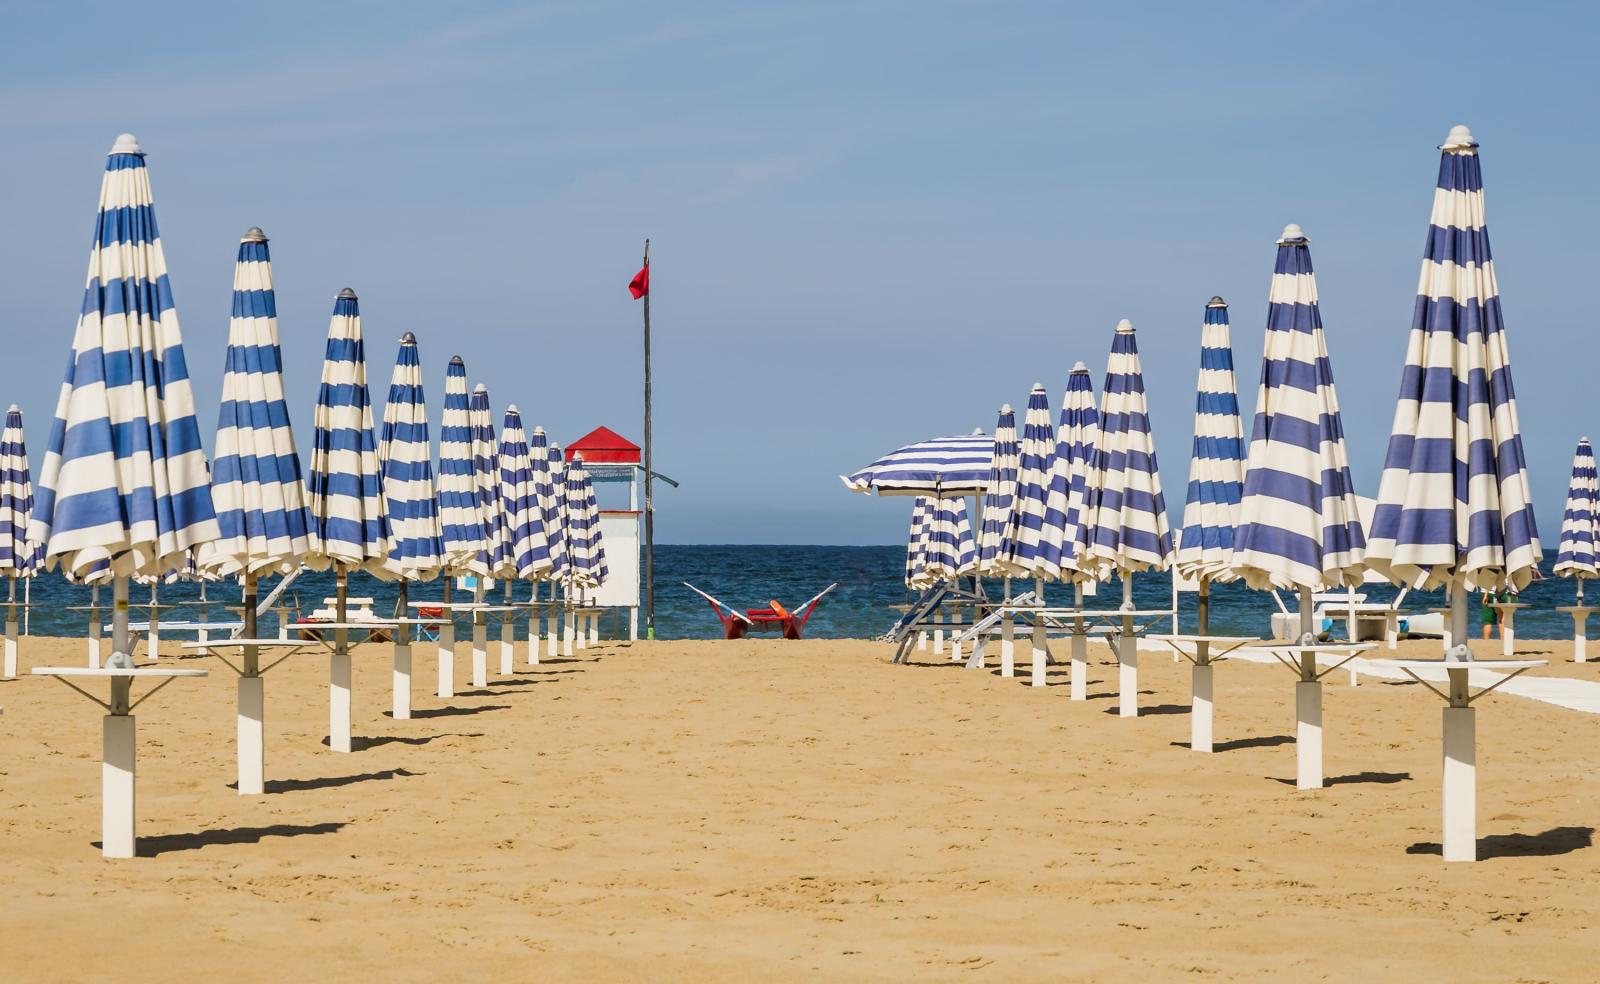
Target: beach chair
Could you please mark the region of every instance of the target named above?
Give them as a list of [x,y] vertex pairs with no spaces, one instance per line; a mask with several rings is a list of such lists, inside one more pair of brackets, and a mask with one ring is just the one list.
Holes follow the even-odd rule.
[[445,617],[445,610],[441,607],[422,606],[416,609],[416,617],[420,619],[435,619],[440,620],[429,624],[416,626],[418,639],[422,641],[439,642],[441,625]]
[[800,640],[805,626],[821,599],[837,587],[837,582],[830,585],[792,612],[775,600],[769,600],[767,608],[753,609],[740,612],[687,582],[681,582],[708,602],[723,626],[725,639],[742,639],[751,631],[776,630],[786,639]]

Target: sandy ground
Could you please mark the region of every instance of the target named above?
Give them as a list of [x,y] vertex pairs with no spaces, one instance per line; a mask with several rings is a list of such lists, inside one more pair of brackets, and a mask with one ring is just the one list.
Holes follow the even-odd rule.
[[[1278,666],[1224,665],[1217,670],[1217,754],[1188,751],[1188,667],[1149,653],[1142,660],[1143,717],[1114,717],[1115,667],[1095,663],[1087,703],[1070,702],[1063,667],[1043,690],[919,654],[923,665],[889,666],[888,647],[865,642],[615,644],[530,668],[444,703],[431,696],[432,655],[418,649],[416,720],[388,719],[389,650],[367,646],[356,658],[356,753],[326,751],[326,658],[299,656],[267,676],[269,795],[242,799],[233,790],[233,676],[214,661],[210,678],[178,681],[138,710],[141,858],[110,862],[99,857],[99,710],[51,679],[0,681],[1,980],[259,980],[654,979],[1192,979],[1559,981],[1595,980],[1600,949],[1600,851],[1590,845],[1600,808],[1599,717],[1510,697],[1487,700],[1479,717],[1481,863],[1446,866],[1438,855],[1440,702],[1417,686],[1329,679],[1325,717],[1329,789],[1295,792],[1291,677]],[[25,640],[24,666],[80,662],[81,641]],[[1560,658],[1560,643],[1524,644]],[[1600,667],[1563,668],[1593,680]]]

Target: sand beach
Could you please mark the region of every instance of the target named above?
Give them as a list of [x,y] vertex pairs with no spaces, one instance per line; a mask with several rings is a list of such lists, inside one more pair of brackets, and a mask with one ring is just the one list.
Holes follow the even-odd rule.
[[[415,720],[388,719],[389,650],[369,645],[356,651],[356,752],[337,756],[325,747],[326,657],[301,656],[268,674],[268,795],[246,798],[233,792],[233,677],[219,662],[184,658],[212,675],[178,682],[138,709],[140,858],[116,863],[99,856],[99,719],[94,706],[51,680],[26,676],[0,684],[0,818],[7,891],[0,978],[19,981],[123,979],[538,980],[1139,980],[1204,979],[1563,981],[1591,978],[1600,937],[1599,854],[1592,845],[1600,782],[1590,763],[1600,718],[1511,696],[1487,699],[1478,720],[1480,864],[1448,865],[1439,860],[1439,702],[1416,685],[1328,678],[1325,790],[1295,792],[1291,677],[1277,666],[1226,663],[1217,670],[1217,753],[1188,752],[1188,666],[1150,652],[1141,659],[1142,717],[1115,718],[1115,669],[1105,648],[1094,649],[1089,702],[1070,703],[1063,666],[1042,690],[921,654],[917,666],[891,666],[885,644],[832,640],[610,644],[559,660],[519,670],[444,703],[418,687]],[[23,666],[80,662],[81,640],[26,639]],[[1570,645],[1528,640],[1519,653],[1560,660]],[[1553,672],[1600,680],[1600,664],[1564,664]],[[1411,642],[1405,651],[1435,656],[1437,642]]]

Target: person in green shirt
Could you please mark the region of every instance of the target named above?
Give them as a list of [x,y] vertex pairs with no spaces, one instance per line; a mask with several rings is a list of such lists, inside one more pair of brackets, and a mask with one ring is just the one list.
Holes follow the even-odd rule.
[[1489,640],[1493,630],[1498,628],[1502,639],[1504,635],[1503,619],[1499,610],[1492,606],[1497,603],[1507,603],[1513,601],[1515,597],[1508,589],[1497,593],[1491,590],[1481,592],[1480,613],[1483,640]]

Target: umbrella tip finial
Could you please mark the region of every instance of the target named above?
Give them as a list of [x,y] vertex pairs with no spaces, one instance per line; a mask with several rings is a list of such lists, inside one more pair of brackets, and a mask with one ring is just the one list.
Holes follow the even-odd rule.
[[1208,303],[1208,307],[1216,308],[1225,307],[1227,306],[1225,301],[1220,295],[1214,295]]
[[110,152],[112,154],[143,154],[142,150],[136,137],[130,133],[123,133],[118,136]]
[[[1580,437],[1580,443],[1589,443],[1590,439],[1587,435]],[[13,410],[17,409],[15,405],[14,404],[12,408]]]
[[533,430],[533,434],[538,435],[545,435],[545,429],[540,425],[536,425]]
[[[9,406],[7,413],[20,413],[20,408],[17,404],[14,403]],[[1587,441],[1587,438],[1583,439]]]
[[1294,243],[1298,244],[1310,242],[1308,238],[1298,224],[1292,223],[1286,225],[1278,242],[1279,245]]
[[345,287],[336,295],[336,299],[345,300],[356,300],[357,296],[352,288]]
[[1087,373],[1088,371],[1087,366],[1080,360],[1075,362],[1071,370],[1072,373]]
[[1470,129],[1464,125],[1455,125],[1450,130],[1445,141],[1441,146],[1440,150],[1456,150],[1477,147],[1477,142],[1472,135]]
[[1009,403],[1001,405],[1003,406],[999,409],[1001,414],[1010,414],[1014,412],[1012,407]]
[[455,354],[450,360],[450,365],[455,366],[464,366],[464,362],[461,356]]
[[1125,333],[1133,333],[1134,329],[1129,319],[1121,319],[1116,326],[1116,332],[1120,334]]
[[241,238],[241,242],[267,242],[268,238],[260,227],[256,226],[252,226]]
[[418,342],[413,332],[407,331],[401,338],[401,343],[414,345]]
[[1044,384],[1037,382],[1032,386],[1031,393],[1044,393],[1045,389]]

